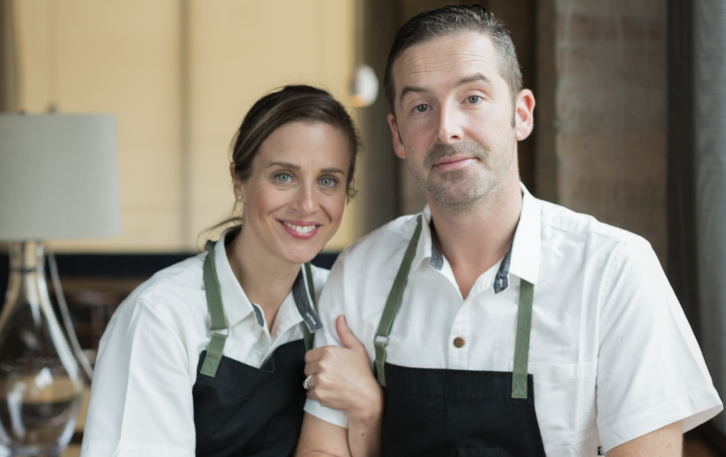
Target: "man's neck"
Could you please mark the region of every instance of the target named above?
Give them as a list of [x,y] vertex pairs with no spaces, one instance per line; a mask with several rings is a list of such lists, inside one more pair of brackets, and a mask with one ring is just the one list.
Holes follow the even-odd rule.
[[429,201],[435,233],[434,239],[439,249],[451,265],[463,298],[467,297],[477,278],[501,260],[510,248],[519,219],[522,205],[522,193],[517,181],[498,192],[493,193],[466,211],[452,210],[442,207],[433,201]]

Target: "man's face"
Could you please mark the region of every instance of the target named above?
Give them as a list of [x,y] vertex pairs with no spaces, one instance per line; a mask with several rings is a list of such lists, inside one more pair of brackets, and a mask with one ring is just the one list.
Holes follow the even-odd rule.
[[[452,209],[465,209],[474,205],[489,194],[497,190],[505,179],[518,180],[516,140],[526,138],[531,130],[531,116],[534,100],[529,91],[522,91],[513,102],[509,87],[498,71],[496,52],[488,36],[480,33],[470,32],[448,36],[443,36],[409,47],[393,64],[393,80],[396,91],[394,104],[396,117],[389,113],[389,124],[392,130],[395,153],[405,159],[414,179],[424,190],[429,200]],[[528,117],[528,126],[518,127],[523,115]],[[522,92],[529,98],[522,102]]]

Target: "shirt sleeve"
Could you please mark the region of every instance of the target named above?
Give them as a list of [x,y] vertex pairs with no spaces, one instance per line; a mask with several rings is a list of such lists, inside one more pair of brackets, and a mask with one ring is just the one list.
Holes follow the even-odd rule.
[[[342,346],[336,331],[335,322],[338,315],[345,314],[343,307],[344,301],[344,277],[342,273],[343,253],[333,266],[319,300],[318,313],[324,327],[315,333],[314,347],[322,347],[328,345]],[[349,420],[345,412],[325,407],[316,401],[307,399],[303,409],[308,413],[325,421],[347,429]],[[352,325],[350,318],[347,322]]]
[[88,415],[81,457],[133,456],[194,457],[196,444],[193,411],[192,388],[197,374],[189,371],[189,361],[178,319],[170,306],[155,306],[143,300],[130,298],[114,315],[100,343],[99,358],[95,369]]
[[683,421],[683,430],[687,431],[714,416],[723,408],[694,335],[654,252],[645,240],[640,239],[622,244],[612,257],[604,276],[600,292],[600,340],[597,385],[597,423],[601,441],[606,452],[623,443],[678,421]]

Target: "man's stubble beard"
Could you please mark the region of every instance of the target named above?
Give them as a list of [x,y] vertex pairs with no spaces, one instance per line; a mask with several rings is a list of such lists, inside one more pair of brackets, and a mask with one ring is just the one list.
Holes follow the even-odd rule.
[[[434,144],[425,155],[423,169],[415,169],[409,167],[414,181],[424,190],[425,194],[443,207],[456,212],[465,211],[475,206],[493,192],[501,182],[511,163],[511,156],[508,161],[506,152],[502,151],[492,154],[491,150],[479,144],[468,141],[457,145],[439,144]],[[459,170],[444,172],[433,171],[433,167],[440,159],[457,155],[464,157],[471,157],[479,162],[472,165],[478,168],[479,173],[474,176],[470,176],[472,166]]]

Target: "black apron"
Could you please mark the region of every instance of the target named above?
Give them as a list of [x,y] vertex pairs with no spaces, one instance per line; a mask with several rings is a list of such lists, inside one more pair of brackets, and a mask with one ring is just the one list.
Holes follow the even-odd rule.
[[533,284],[521,279],[513,373],[503,372],[410,368],[386,363],[386,346],[395,315],[399,308],[422,228],[422,217],[419,215],[416,229],[407,249],[385,306],[374,342],[376,352],[375,369],[379,382],[384,388],[387,399],[384,417],[381,450],[381,456],[434,456],[441,457],[488,456],[537,457],[545,454],[534,406],[534,381],[527,371],[533,297]]
[[222,355],[227,333],[227,325],[214,260],[214,244],[209,240],[206,247],[208,254],[204,263],[204,280],[207,303],[211,319],[211,338],[208,348],[200,354],[196,384],[192,387],[196,436],[196,455],[212,457],[236,456],[275,457],[293,456],[299,438],[306,392],[302,385],[304,379],[305,351],[312,346],[312,333],[323,327],[314,310],[314,285],[309,263],[303,266],[293,286],[293,294],[297,307],[305,322],[303,326],[304,339],[280,345],[259,369]]

